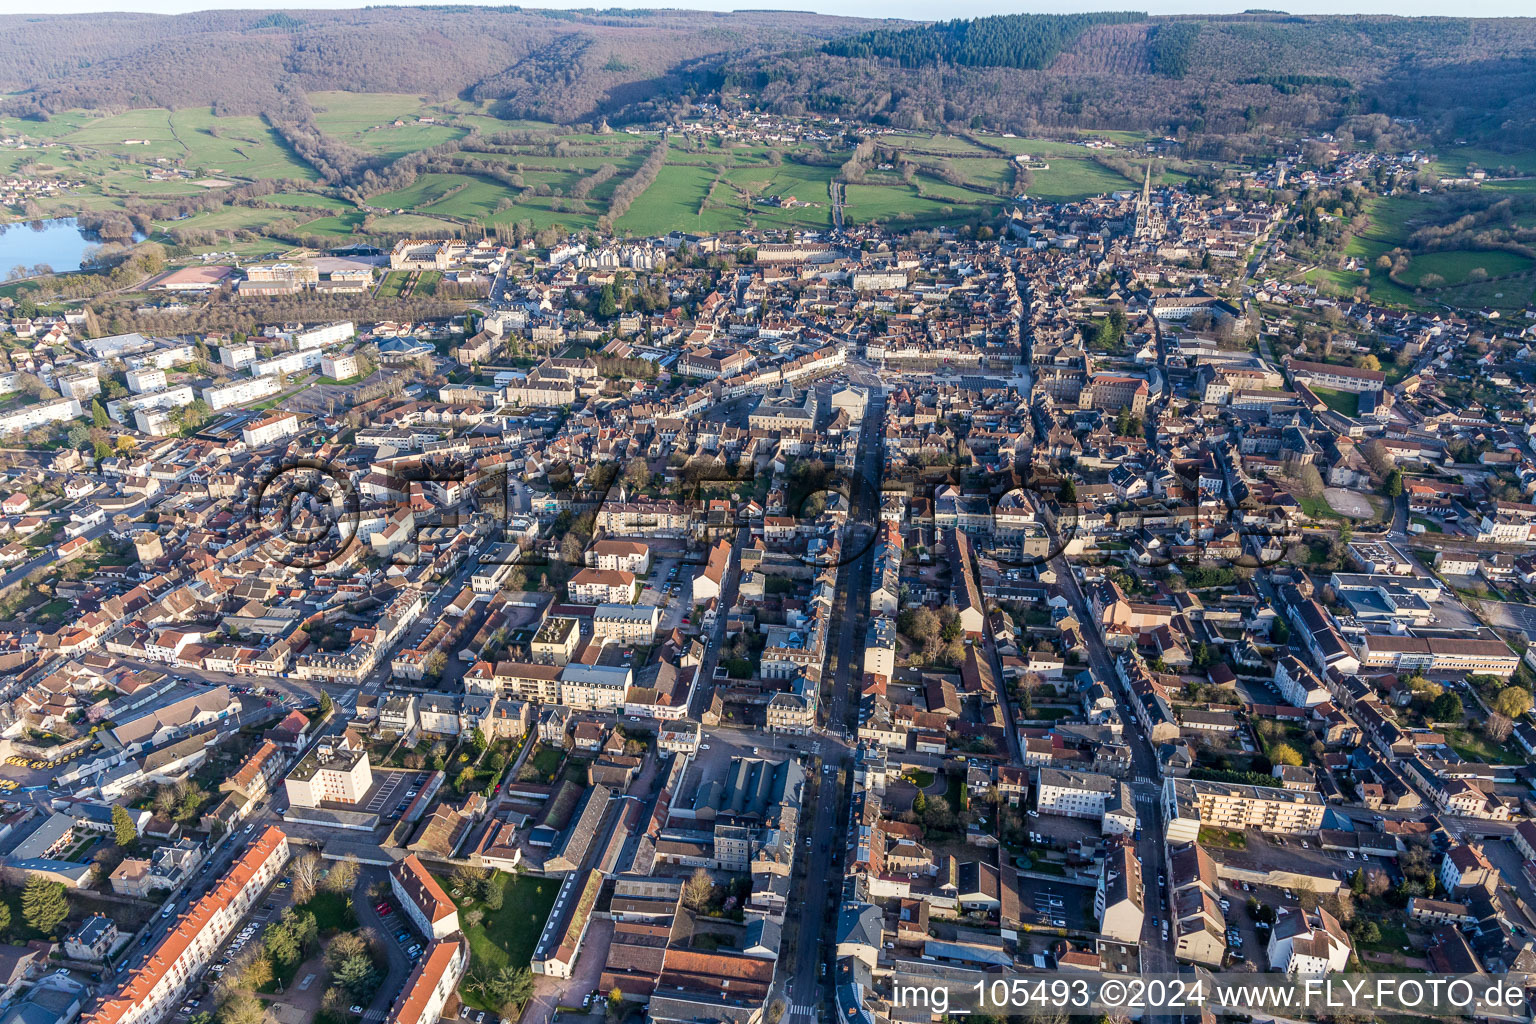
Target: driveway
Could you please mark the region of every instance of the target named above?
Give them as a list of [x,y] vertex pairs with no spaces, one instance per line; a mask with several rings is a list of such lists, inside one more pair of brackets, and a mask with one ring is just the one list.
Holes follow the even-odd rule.
[[579,1005],[584,994],[597,991],[602,971],[606,963],[613,932],[613,922],[605,918],[593,918],[570,979],[557,979],[541,976],[536,978],[535,994],[525,1008],[519,1024],[549,1024],[558,1005]]
[[[374,901],[368,897],[368,890],[377,881],[387,881],[387,873],[378,867],[362,869],[353,894],[353,906],[361,929],[371,929],[377,937],[377,942],[385,951],[387,965],[385,975],[375,996],[362,1018],[364,1024],[374,1024],[385,1019],[395,995],[401,991],[412,966],[400,945],[393,937],[393,931],[374,909]],[[396,910],[390,920],[402,920],[401,912]]]

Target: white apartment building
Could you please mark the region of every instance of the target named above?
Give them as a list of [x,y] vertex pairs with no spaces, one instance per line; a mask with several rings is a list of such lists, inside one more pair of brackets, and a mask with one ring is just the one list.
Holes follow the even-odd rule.
[[106,410],[108,414],[114,421],[125,424],[129,422],[128,416],[140,410],[146,411],[159,409],[167,411],[184,407],[191,404],[195,397],[191,386],[181,385],[149,393],[117,399],[107,403]]
[[415,854],[411,854],[390,869],[390,883],[392,892],[408,917],[422,934],[434,940],[444,939],[458,931],[460,926],[455,905]]
[[624,644],[649,644],[654,640],[660,617],[660,611],[657,606],[646,604],[621,604],[609,603],[600,605],[595,610],[593,616],[594,637],[603,641]]
[[1303,708],[1315,707],[1330,700],[1329,693],[1315,673],[1293,655],[1286,655],[1277,662],[1274,679],[1277,689],[1284,700],[1294,707]]
[[101,390],[100,380],[94,372],[83,372],[78,373],[56,376],[57,388],[64,397],[76,399],[86,399],[99,394]]
[[651,561],[649,545],[638,541],[618,540],[600,540],[593,545],[591,555],[592,566],[599,569],[623,571],[638,575],[642,575],[649,572]]
[[164,408],[134,409],[133,419],[135,428],[145,434],[158,437],[170,435],[178,430],[179,426],[173,418],[171,410]]
[[296,349],[310,349],[339,344],[355,336],[356,331],[354,322],[342,321],[302,330],[293,334],[292,343]]
[[864,674],[882,677],[888,681],[894,678],[897,646],[895,624],[892,619],[878,615],[871,618],[867,634],[864,661]]
[[144,1024],[165,1017],[195,982],[199,980],[215,954],[272,881],[281,874],[289,858],[289,844],[285,832],[271,825],[251,844],[218,883],[185,911],[140,967],[127,974],[113,995],[103,998],[85,1024]]
[[167,378],[164,370],[157,368],[128,369],[125,373],[125,380],[130,391],[140,394],[161,390],[167,386]]
[[1068,772],[1042,767],[1037,772],[1037,808],[1039,813],[1078,818],[1101,820],[1110,800],[1116,794],[1116,780],[1108,776],[1079,772]]
[[362,358],[353,352],[322,357],[321,370],[322,374],[336,380],[346,380],[359,374],[363,366]]
[[60,422],[79,417],[82,411],[79,400],[73,397],[62,397],[54,400],[40,402],[0,414],[0,435],[21,432],[54,422]]
[[256,360],[256,349],[254,345],[249,343],[236,343],[218,346],[220,361],[224,366],[237,370],[244,368]]
[[293,770],[284,781],[290,806],[317,807],[324,801],[346,804],[358,804],[372,785],[372,776],[368,753],[360,738],[349,729],[339,737],[323,739]]
[[449,998],[457,989],[468,964],[468,944],[461,936],[451,940],[431,942],[425,956],[408,977],[387,1018],[388,1024],[436,1024]]
[[280,376],[320,367],[323,360],[323,353],[318,349],[304,349],[298,351],[286,353],[269,358],[254,361],[248,365],[252,376]]
[[632,670],[626,666],[590,666],[573,663],[565,666],[560,674],[560,703],[576,710],[603,710],[622,706],[626,692],[632,681]]
[[282,388],[281,379],[275,376],[259,376],[206,387],[202,389],[201,396],[213,412],[266,399],[278,394]]
[[1327,805],[1320,793],[1169,777],[1164,780],[1163,799],[1165,822],[1165,836],[1170,843],[1194,842],[1202,825],[1241,830],[1258,829],[1269,832],[1303,834],[1316,832],[1321,826]]
[[628,571],[584,568],[571,578],[568,585],[570,598],[573,602],[584,604],[632,603],[636,594],[636,576]]
[[248,447],[259,447],[299,433],[299,417],[291,412],[282,411],[271,413],[252,422],[242,428],[242,439]]
[[1095,911],[1101,934],[1122,942],[1139,943],[1143,929],[1144,913],[1144,892],[1140,864],[1133,846],[1125,845],[1111,848],[1101,868],[1095,895]]
[[1337,920],[1320,907],[1310,912],[1300,907],[1293,907],[1277,921],[1271,933],[1267,951],[1272,969],[1292,975],[1313,976],[1342,971],[1347,967],[1352,948],[1346,932]]

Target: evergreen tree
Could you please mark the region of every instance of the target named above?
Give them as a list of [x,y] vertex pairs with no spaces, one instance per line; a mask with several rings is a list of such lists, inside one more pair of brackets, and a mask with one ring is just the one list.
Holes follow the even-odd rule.
[[120,805],[114,805],[112,809],[112,822],[117,846],[126,847],[132,844],[138,837],[137,828],[127,810]]
[[62,883],[52,882],[42,874],[30,874],[21,898],[24,918],[29,925],[45,935],[52,935],[59,924],[63,922],[70,912]]

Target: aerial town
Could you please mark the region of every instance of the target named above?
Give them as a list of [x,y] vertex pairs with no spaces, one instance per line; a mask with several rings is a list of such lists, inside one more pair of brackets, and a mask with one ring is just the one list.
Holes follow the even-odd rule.
[[[382,1024],[610,1021],[879,1024],[940,1019],[898,997],[916,985],[961,990],[1027,969],[1110,974],[1432,972],[1536,977],[1536,309],[1407,308],[1317,287],[1300,252],[1341,194],[1413,192],[1431,154],[1346,151],[1321,137],[1212,191],[1152,180],[1067,202],[1019,194],[990,225],[910,231],[842,222],[842,190],[775,201],[831,207],[827,229],[433,238],[170,264],[145,289],[160,303],[198,304],[216,291],[264,302],[448,281],[476,295],[447,317],[263,322],[255,331],[120,332],[80,305],[4,310],[0,383],[0,914],[3,1024]],[[806,140],[816,129],[760,117],[750,141]]]

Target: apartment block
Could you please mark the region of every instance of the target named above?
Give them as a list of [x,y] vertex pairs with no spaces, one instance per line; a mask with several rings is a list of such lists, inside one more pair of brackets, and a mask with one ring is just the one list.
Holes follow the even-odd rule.
[[284,831],[272,825],[255,840],[217,884],[185,911],[140,967],[128,974],[113,995],[104,998],[85,1024],[139,1024],[163,1018],[201,976],[218,949],[285,866],[289,856],[289,842]]

